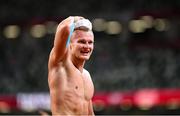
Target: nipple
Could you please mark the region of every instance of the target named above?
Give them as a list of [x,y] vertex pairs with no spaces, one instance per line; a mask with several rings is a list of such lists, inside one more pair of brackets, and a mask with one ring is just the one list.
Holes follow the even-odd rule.
[[75,89],[78,89],[78,86],[76,86]]

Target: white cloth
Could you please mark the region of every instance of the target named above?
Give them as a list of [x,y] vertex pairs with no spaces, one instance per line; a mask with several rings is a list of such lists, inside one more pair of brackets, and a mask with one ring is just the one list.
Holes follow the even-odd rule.
[[75,29],[80,27],[84,27],[88,29],[88,30],[92,30],[92,23],[87,19],[80,19],[82,20],[78,20],[78,21],[74,23],[74,27]]

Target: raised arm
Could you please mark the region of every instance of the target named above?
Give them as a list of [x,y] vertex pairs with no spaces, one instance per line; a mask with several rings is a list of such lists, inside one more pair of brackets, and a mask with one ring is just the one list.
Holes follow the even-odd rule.
[[51,51],[49,58],[49,69],[52,66],[56,65],[58,62],[62,60],[66,53],[69,41],[70,41],[70,37],[73,31],[74,21],[74,17],[71,17],[71,16],[67,18],[60,23],[57,28],[54,41],[54,45]]

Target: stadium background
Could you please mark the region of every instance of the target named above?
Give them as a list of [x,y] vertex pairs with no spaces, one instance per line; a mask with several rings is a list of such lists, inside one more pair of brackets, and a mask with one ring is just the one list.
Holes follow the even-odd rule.
[[95,49],[90,61],[87,62],[86,67],[91,74],[95,87],[95,95],[93,99],[95,112],[97,114],[180,114],[180,37],[180,0],[114,0],[110,1],[98,0],[56,0],[52,1],[48,0],[7,0],[0,2],[0,91],[0,114],[37,114],[42,110],[50,113],[49,106],[49,100],[47,80],[47,66],[48,56],[52,46],[55,31],[57,24],[65,18],[71,15],[76,15],[83,16],[90,19],[93,24],[93,28],[95,36]]

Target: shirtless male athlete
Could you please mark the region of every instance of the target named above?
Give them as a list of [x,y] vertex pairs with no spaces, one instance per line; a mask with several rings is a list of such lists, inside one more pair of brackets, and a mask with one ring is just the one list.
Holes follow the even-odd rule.
[[48,70],[48,82],[50,91],[51,105],[51,109],[52,115],[94,115],[92,103],[92,99],[94,92],[94,86],[90,75],[88,71],[84,69],[85,61],[89,59],[93,50],[94,46],[94,36],[92,30],[92,25],[89,20],[82,17],[76,16],[70,16],[64,20],[58,25],[55,36],[54,45],[52,49],[49,57]]

